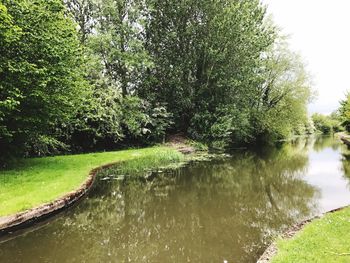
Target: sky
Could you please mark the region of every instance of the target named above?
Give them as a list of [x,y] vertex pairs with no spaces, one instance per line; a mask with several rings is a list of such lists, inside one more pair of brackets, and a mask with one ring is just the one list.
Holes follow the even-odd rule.
[[345,98],[345,95],[350,89],[350,0],[262,0],[263,4],[267,5],[269,14],[271,14],[275,23],[282,29],[282,33],[289,36],[289,42],[292,50],[300,53],[307,65],[307,69],[312,75],[313,90],[317,91],[317,97],[309,106],[309,113],[317,112],[325,114],[329,114],[338,108],[340,101]]

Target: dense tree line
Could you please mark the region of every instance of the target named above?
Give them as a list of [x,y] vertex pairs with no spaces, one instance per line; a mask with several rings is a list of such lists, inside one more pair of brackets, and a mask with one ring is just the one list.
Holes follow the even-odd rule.
[[344,129],[342,125],[341,118],[341,117],[338,112],[334,112],[333,114],[327,115],[316,113],[312,115],[312,119],[314,124],[315,130],[320,133],[326,134],[330,134],[343,131]]
[[337,111],[330,116],[332,119],[332,120],[337,122],[339,126],[340,124],[344,130],[348,132],[350,132],[350,93],[348,93],[345,98],[345,99],[340,102],[340,106]]
[[109,149],[134,144],[145,144],[163,141],[167,133],[183,132],[193,139],[203,141],[218,147],[285,138],[294,133],[304,133],[308,126],[306,106],[311,96],[309,79],[301,59],[289,49],[273,24],[267,17],[265,7],[257,0],[101,0],[3,0],[0,4],[0,137],[1,156],[40,155],[71,151],[76,152]]
[[349,92],[341,102],[340,100],[340,105],[338,109],[330,114],[326,115],[316,113],[312,115],[312,119],[314,123],[316,130],[324,134],[327,134],[339,132],[350,132],[350,94]]

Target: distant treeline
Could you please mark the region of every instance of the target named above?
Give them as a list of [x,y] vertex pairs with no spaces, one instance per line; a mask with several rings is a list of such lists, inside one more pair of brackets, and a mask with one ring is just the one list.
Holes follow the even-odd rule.
[[294,134],[302,134],[312,129],[306,107],[311,95],[308,75],[298,55],[290,51],[279,31],[267,16],[265,7],[257,0],[44,0],[3,0],[0,5],[0,148],[2,160],[10,156],[29,156],[114,149],[131,145],[141,145],[161,142],[168,133],[182,132],[191,138],[218,147],[281,139]]
[[350,133],[350,93],[348,93],[345,99],[340,102],[339,108],[335,111],[328,115],[316,113],[312,115],[312,121],[316,132],[327,134],[335,133],[340,132],[346,132]]
[[320,114],[316,113],[312,115],[312,119],[315,127],[315,130],[324,134],[328,134],[340,132],[346,132],[350,133],[350,93],[348,93],[345,99],[341,101],[338,109],[332,113],[328,115]]

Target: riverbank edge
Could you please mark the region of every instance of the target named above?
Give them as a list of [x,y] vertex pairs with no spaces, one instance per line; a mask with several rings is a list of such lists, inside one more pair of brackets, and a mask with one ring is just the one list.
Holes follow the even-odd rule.
[[[305,220],[294,225],[282,234],[279,238],[284,239],[288,239],[292,238],[304,228],[307,224],[311,223],[317,219],[321,219],[322,218],[328,214],[334,213],[345,209],[350,208],[350,204],[346,206],[340,207],[326,212],[321,214]],[[271,243],[260,257],[257,262],[258,263],[269,263],[276,254],[277,256],[278,250],[276,240]],[[350,146],[350,136],[344,133],[338,133],[337,136],[345,145]]]
[[89,191],[93,185],[95,181],[97,173],[102,170],[106,169],[118,164],[118,161],[112,163],[106,164],[93,169],[90,171],[87,178],[81,185],[77,190],[70,192],[59,198],[53,201],[25,211],[17,213],[13,215],[7,216],[0,218],[0,237],[15,231],[26,228],[36,223],[55,215],[64,210],[70,207],[76,203],[84,197]]
[[[318,219],[321,219],[327,215],[333,213],[341,211],[345,209],[350,208],[350,204],[346,206],[340,207],[326,212],[308,219],[302,221],[294,225],[280,235],[279,238],[284,239],[289,239],[293,238],[296,234],[303,230],[304,227],[309,224]],[[276,240],[271,243],[260,257],[257,262],[258,263],[269,263],[278,252],[278,250]]]
[[[0,238],[8,234],[27,228],[52,217],[69,208],[85,197],[95,183],[98,172],[112,167],[117,165],[121,162],[117,160],[115,162],[111,162],[97,167],[90,170],[86,179],[77,190],[72,191],[52,201],[12,215],[0,217]],[[184,155],[193,154],[197,152],[191,145],[177,143],[175,144],[166,143],[165,146],[172,148]],[[186,161],[190,162],[191,158]]]
[[348,135],[343,134],[339,134],[339,137],[342,142],[348,146],[350,146],[350,136]]

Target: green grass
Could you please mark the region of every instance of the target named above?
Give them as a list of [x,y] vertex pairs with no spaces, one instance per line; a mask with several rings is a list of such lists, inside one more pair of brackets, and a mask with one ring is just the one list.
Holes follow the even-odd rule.
[[183,155],[174,149],[162,146],[142,149],[136,149],[112,152],[62,156],[39,158],[25,159],[17,163],[15,168],[3,171],[0,171],[0,216],[5,216],[29,209],[54,200],[78,188],[86,179],[91,170],[104,164],[115,162],[120,162],[120,166],[118,170],[122,173],[131,173],[146,169],[156,168],[160,166],[164,166],[183,161]]
[[346,208],[346,209],[333,213],[328,214],[322,218],[316,220],[305,226],[303,230],[296,234],[296,236],[291,239],[277,241],[278,253],[273,259],[271,263],[287,263],[296,262],[300,263],[304,262],[335,263],[350,262],[350,208]]
[[208,145],[201,142],[190,140],[188,140],[187,143],[191,146],[197,151],[203,151],[207,152],[209,147],[208,146]]

